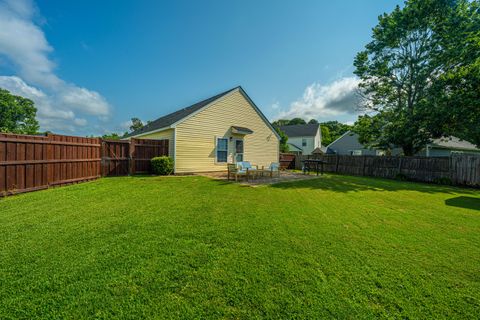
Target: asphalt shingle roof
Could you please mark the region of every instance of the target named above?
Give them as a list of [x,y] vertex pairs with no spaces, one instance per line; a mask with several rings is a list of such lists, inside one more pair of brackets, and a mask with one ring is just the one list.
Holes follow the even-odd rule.
[[229,93],[240,87],[236,87],[231,89],[209,98],[182,109],[166,115],[157,119],[153,121],[141,128],[125,136],[125,137],[129,137],[156,130],[169,126],[193,113],[199,110],[212,102]]
[[280,130],[284,132],[288,137],[294,137],[311,136],[315,136],[319,128],[319,124],[304,124],[302,125],[297,125],[279,126]]
[[465,140],[462,140],[456,137],[452,136],[448,137],[444,137],[436,139],[432,141],[431,145],[436,147],[452,149],[473,150],[479,150],[475,145]]

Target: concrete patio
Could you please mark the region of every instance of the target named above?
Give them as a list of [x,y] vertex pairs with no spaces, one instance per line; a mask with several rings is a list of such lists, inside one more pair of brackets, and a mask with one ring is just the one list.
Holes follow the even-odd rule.
[[[304,174],[299,172],[285,171],[281,171],[279,176],[273,176],[272,178],[268,175],[251,178],[247,181],[245,177],[239,178],[237,182],[244,185],[252,185],[250,186],[273,184],[283,182],[304,180],[317,178],[317,176],[315,175]],[[215,179],[227,181],[227,172],[208,172],[204,173],[197,173],[199,175]],[[230,179],[231,182],[235,182],[235,180],[232,176]]]

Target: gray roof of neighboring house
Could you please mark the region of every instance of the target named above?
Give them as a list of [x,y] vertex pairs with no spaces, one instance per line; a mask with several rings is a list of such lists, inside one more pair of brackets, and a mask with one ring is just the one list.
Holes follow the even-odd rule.
[[317,147],[311,152],[314,154],[323,154],[321,153],[326,154],[327,152],[327,147]]
[[318,130],[319,130],[319,124],[303,124],[301,125],[295,125],[279,126],[279,129],[285,133],[288,137],[299,137],[310,136],[314,136],[316,135]]
[[299,147],[294,144],[288,142],[286,143],[294,149],[296,150],[289,150],[292,151],[301,151],[299,152],[303,151],[303,149]]
[[139,129],[125,136],[125,138],[160,129],[169,126],[193,113],[199,110],[212,102],[229,93],[240,87],[236,87],[199,102],[187,107],[166,115],[155,120],[146,125]]
[[480,151],[480,149],[478,148],[473,144],[467,141],[459,139],[459,138],[452,136],[448,137],[444,137],[436,139],[435,138],[429,146],[434,147],[448,149],[473,150],[475,150]]

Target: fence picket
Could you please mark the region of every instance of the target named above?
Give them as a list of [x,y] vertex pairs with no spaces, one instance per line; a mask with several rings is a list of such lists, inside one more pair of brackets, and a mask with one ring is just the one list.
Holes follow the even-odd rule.
[[[133,143],[128,141],[110,140],[103,140],[99,138],[89,138],[48,134],[47,136],[20,135],[0,133],[0,196],[39,190],[54,186],[59,186],[96,179],[102,176],[121,175],[126,175],[138,172],[148,172],[150,168],[150,158],[155,156],[168,155],[168,140],[152,140],[132,139]],[[142,158],[137,160],[137,154],[141,154]],[[130,152],[130,145],[133,145],[132,152]]]
[[[399,177],[400,174],[410,180],[422,182],[437,182],[449,180],[452,184],[457,185],[480,187],[480,156],[472,155],[457,155],[450,157],[406,157],[370,156],[329,155],[317,155],[314,157],[325,161],[325,171],[343,174],[378,177],[393,179]],[[301,169],[302,161],[313,156],[307,156],[297,155],[295,159],[291,160],[295,165],[296,169]]]

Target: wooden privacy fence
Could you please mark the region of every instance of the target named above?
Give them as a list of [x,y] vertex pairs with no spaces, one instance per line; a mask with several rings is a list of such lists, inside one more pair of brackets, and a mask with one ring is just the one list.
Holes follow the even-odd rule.
[[[456,185],[471,186],[480,187],[480,156],[470,155],[461,155],[449,157],[403,157],[369,156],[333,155],[319,155],[314,158],[325,161],[324,171],[344,174],[387,178],[391,179],[398,178],[405,178],[409,180],[424,182],[450,182]],[[295,166],[298,170],[302,168],[302,160],[306,159],[310,156],[296,156],[295,162]]]
[[169,154],[169,140],[131,139],[130,141],[118,140],[102,140],[102,176],[114,176],[143,173],[147,173],[151,171],[150,162],[151,158]]
[[285,153],[280,153],[279,158],[280,165],[281,169],[295,169],[295,157],[297,157],[293,154]]
[[148,172],[150,168],[150,159],[155,156],[168,155],[168,140],[147,140],[133,139],[129,141],[103,140],[99,138],[91,138],[57,135],[38,136],[28,135],[0,134],[0,196],[44,189],[49,187],[76,183],[96,179],[102,176],[123,175]]

